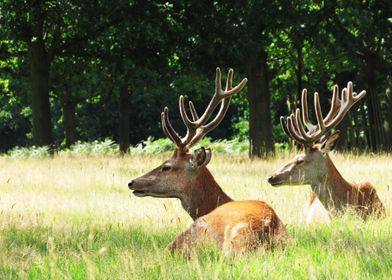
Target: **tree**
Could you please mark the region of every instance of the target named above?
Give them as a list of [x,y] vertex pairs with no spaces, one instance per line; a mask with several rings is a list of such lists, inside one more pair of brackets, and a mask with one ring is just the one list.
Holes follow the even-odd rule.
[[27,91],[28,80],[23,77],[26,70],[23,66],[23,59],[19,58],[14,58],[12,59],[0,60],[0,151],[3,152],[8,150],[16,146],[25,146],[29,144],[29,136],[31,129],[29,118],[31,114],[31,111],[28,106],[28,101],[25,95],[18,93]]
[[285,24],[283,7],[288,7],[288,3],[281,3],[277,1],[262,2],[258,1],[238,1],[202,3],[198,1],[189,2],[177,8],[182,22],[188,37],[184,44],[188,46],[185,60],[189,57],[200,69],[212,69],[217,65],[233,67],[246,74],[248,78],[249,126],[250,157],[263,157],[274,152],[270,107],[270,82],[272,78],[269,67],[269,59],[267,49],[271,42],[271,37]]
[[53,60],[51,68],[50,86],[50,96],[59,103],[62,116],[55,125],[60,125],[64,133],[61,138],[65,137],[63,144],[68,147],[75,143],[79,137],[77,130],[77,106],[88,100],[110,94],[113,86],[107,77],[106,68],[102,66],[100,60],[96,58],[87,58],[71,56],[58,57]]
[[85,50],[91,40],[96,38],[109,28],[125,20],[131,6],[125,1],[119,2],[113,6],[111,1],[100,1],[96,3],[81,1],[49,1],[39,0],[29,1],[25,0],[19,1],[5,0],[1,6],[0,15],[0,21],[2,37],[6,39],[2,47],[2,54],[7,57],[24,56],[28,58],[30,69],[31,102],[34,144],[39,146],[52,144],[52,126],[50,114],[49,91],[49,78],[51,65],[55,57],[73,54],[79,54]]
[[372,150],[391,148],[384,145],[388,143],[386,139],[385,129],[383,125],[384,116],[382,115],[381,104],[384,100],[380,95],[387,87],[387,79],[384,78],[392,73],[391,48],[392,50],[392,35],[390,17],[392,11],[389,1],[367,1],[363,2],[353,1],[335,1],[326,2],[324,10],[328,25],[328,31],[336,38],[336,42],[342,46],[346,51],[347,55],[352,56],[351,61],[357,60],[358,71],[357,77],[363,81],[368,93],[366,98],[367,108],[367,115],[369,122],[369,145]]
[[[212,75],[217,65],[223,69],[234,68],[236,72],[235,79],[248,76],[248,86],[245,91],[234,98],[223,124],[210,135],[214,138],[231,137],[235,122],[249,120],[250,157],[263,157],[274,152],[274,142],[287,142],[279,124],[279,116],[291,113],[297,106],[302,88],[307,88],[311,94],[316,90],[321,94],[322,110],[327,110],[333,84],[344,86],[348,80],[353,80],[356,89],[368,89],[367,102],[362,102],[341,124],[343,147],[387,149],[392,145],[390,134],[392,121],[389,113],[392,108],[390,93],[392,35],[391,8],[388,1],[291,1],[219,1],[211,2],[189,1],[160,2],[156,1],[117,1],[115,6],[108,0],[93,2],[76,0],[54,1],[35,0],[27,1],[4,0],[0,8],[0,71],[1,75],[0,86],[0,125],[2,140],[0,149],[7,149],[15,145],[31,145],[31,130],[36,145],[58,144],[70,146],[77,140],[88,141],[110,137],[119,142],[122,152],[126,151],[130,143],[134,144],[150,136],[162,138],[159,115],[164,106],[177,107],[178,94],[194,101],[199,111],[208,102],[211,93]],[[173,113],[173,126],[182,127],[178,114]],[[241,131],[246,131],[247,125],[242,125]]]

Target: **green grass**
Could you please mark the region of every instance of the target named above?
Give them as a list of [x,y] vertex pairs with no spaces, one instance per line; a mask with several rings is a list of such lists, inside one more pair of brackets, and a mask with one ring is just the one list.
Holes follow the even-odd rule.
[[362,221],[348,214],[334,220],[331,224],[305,228],[302,208],[310,191],[309,186],[272,188],[266,182],[265,178],[288,159],[287,155],[265,161],[251,161],[243,156],[220,155],[213,158],[209,168],[229,195],[236,199],[262,199],[273,205],[281,219],[287,224],[292,240],[286,248],[278,248],[273,251],[258,251],[245,256],[234,256],[226,258],[212,248],[199,249],[190,259],[165,254],[164,247],[192,222],[176,199],[137,198],[131,195],[127,187],[128,180],[140,175],[159,164],[166,156],[86,157],[60,155],[53,158],[33,159],[14,159],[7,157],[0,157],[0,279],[264,279],[392,279],[392,220],[391,216],[392,194],[390,187],[392,180],[392,157],[388,155],[357,156],[347,154],[331,156],[345,178],[352,180],[369,180],[375,185],[380,197],[386,206],[388,215],[385,219]]

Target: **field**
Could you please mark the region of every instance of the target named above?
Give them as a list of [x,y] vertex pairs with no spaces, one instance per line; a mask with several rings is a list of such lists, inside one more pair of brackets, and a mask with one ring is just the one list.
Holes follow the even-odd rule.
[[191,220],[182,208],[180,202],[174,199],[135,198],[127,188],[127,182],[160,164],[169,154],[154,156],[98,157],[59,156],[41,159],[13,159],[0,156],[0,279],[264,279],[392,279],[392,155],[330,155],[345,178],[353,181],[370,180],[376,188],[381,199],[387,207],[388,217],[380,220],[363,221],[351,215],[345,215],[334,220],[332,224],[308,228],[304,226],[303,206],[310,191],[310,186],[272,188],[264,179],[292,155],[283,155],[267,161],[256,160],[252,161],[243,156],[214,155],[209,167],[222,188],[234,199],[257,199],[264,200],[271,204],[288,227],[292,240],[286,248],[268,252],[260,251],[244,256],[224,257],[218,252],[210,248],[200,251],[189,259],[168,255],[163,252],[166,245],[190,224]]

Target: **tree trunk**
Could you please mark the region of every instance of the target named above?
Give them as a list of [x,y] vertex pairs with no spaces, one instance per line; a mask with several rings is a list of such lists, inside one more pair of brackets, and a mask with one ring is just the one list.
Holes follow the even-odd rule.
[[386,124],[385,122],[385,127],[387,142],[387,149],[390,150],[392,149],[392,102],[392,76],[390,76],[386,79],[388,80],[387,85],[386,93],[387,107],[387,112],[390,112],[387,114]]
[[[355,147],[353,133],[348,133],[348,130],[352,129],[354,131],[356,128],[351,125],[352,122],[351,117],[355,118],[355,114],[354,111],[358,108],[353,108],[353,110],[345,116],[341,122],[337,127],[340,132],[340,139],[338,142],[337,149],[341,150],[348,149]],[[337,84],[340,91],[345,87],[349,81],[353,81],[354,73],[347,71],[342,72],[336,73],[335,84]],[[332,90],[331,92],[331,102],[332,100]]]
[[267,61],[267,53],[263,50],[258,50],[249,58],[248,67],[248,99],[250,107],[249,125],[250,157],[265,157],[274,153],[274,148],[272,140],[272,129],[270,105],[268,68]]
[[368,107],[370,135],[371,145],[371,151],[377,151],[383,149],[383,145],[385,141],[384,137],[384,133],[380,113],[380,109],[379,100],[377,94],[377,90],[375,76],[375,71],[373,63],[367,63],[367,68],[368,72],[366,77],[367,79],[367,86],[368,84],[366,99]]
[[[363,103],[359,106],[361,106],[360,110],[362,115],[363,125],[364,132],[365,134],[364,145],[358,147],[362,150],[368,150],[372,146],[371,133],[371,129],[369,123],[369,114],[366,114],[366,107],[364,103]],[[357,135],[358,137],[360,133],[358,130],[357,131],[356,129]],[[357,142],[360,143],[360,139],[357,139]]]
[[119,124],[119,140],[120,152],[124,154],[125,153],[127,152],[130,144],[130,140],[129,131],[130,123],[129,119],[130,115],[129,105],[130,97],[130,91],[128,85],[128,80],[127,75],[124,79],[124,81],[123,85],[120,89],[119,104],[120,117]]
[[31,100],[33,135],[34,144],[37,146],[52,145],[52,135],[51,130],[52,128],[50,114],[49,89],[49,76],[50,58],[45,47],[43,27],[44,25],[44,14],[42,9],[43,3],[39,1],[33,5],[32,4],[30,23],[31,21],[31,37],[27,41],[30,66]]
[[297,95],[296,106],[293,107],[298,108],[300,107],[300,106],[302,91],[303,90],[302,79],[303,60],[303,56],[302,43],[301,45],[297,47],[297,66],[295,70],[296,75],[297,89]]
[[340,135],[338,144],[335,148],[338,150],[347,150],[353,147],[353,140],[348,132],[351,121],[351,117],[350,113],[347,113],[347,114],[340,123],[337,127],[336,129],[340,131]]
[[38,38],[35,42],[31,42],[29,45],[30,71],[31,85],[31,99],[33,134],[34,144],[37,146],[52,145],[52,137],[51,130],[52,128],[50,114],[49,91],[48,82],[49,84],[49,67],[50,63],[48,58],[42,38]]
[[69,100],[65,100],[62,105],[63,105],[63,119],[65,135],[66,145],[68,147],[75,143],[77,139],[76,130],[76,108],[77,102]]

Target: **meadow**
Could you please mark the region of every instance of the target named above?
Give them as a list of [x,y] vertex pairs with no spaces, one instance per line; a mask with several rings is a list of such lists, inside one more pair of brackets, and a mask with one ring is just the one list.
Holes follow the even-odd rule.
[[132,195],[126,186],[129,180],[141,175],[159,164],[171,154],[163,153],[158,155],[96,156],[58,155],[39,159],[0,157],[0,279],[262,279],[392,279],[392,156],[387,154],[377,155],[331,154],[333,161],[346,179],[355,181],[368,180],[373,183],[387,209],[388,216],[384,219],[363,221],[351,214],[336,217],[330,225],[320,225],[307,228],[304,223],[303,207],[310,192],[310,186],[284,186],[276,189],[268,185],[265,178],[293,155],[283,154],[268,160],[250,160],[244,155],[214,154],[209,168],[222,188],[234,199],[260,199],[270,203],[287,226],[292,239],[286,248],[278,248],[272,251],[259,251],[243,256],[224,256],[211,247],[198,251],[189,259],[163,253],[165,246],[190,224],[191,220],[176,199],[139,198]]

